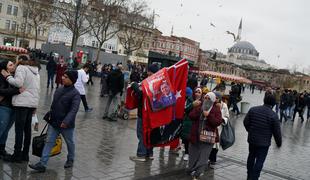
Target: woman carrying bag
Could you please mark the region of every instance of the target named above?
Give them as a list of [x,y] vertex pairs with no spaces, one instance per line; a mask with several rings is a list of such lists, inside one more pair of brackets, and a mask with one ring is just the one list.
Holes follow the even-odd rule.
[[68,150],[67,160],[63,168],[68,168],[73,167],[75,152],[74,132],[76,115],[79,109],[81,98],[80,100],[80,95],[77,89],[75,89],[74,84],[78,77],[77,71],[66,71],[62,78],[64,86],[57,89],[55,92],[52,103],[50,112],[46,114],[44,119],[47,120],[48,124],[47,137],[40,161],[39,163],[29,165],[30,168],[40,172],[45,172],[48,160],[49,160],[50,154],[55,144],[57,137],[61,134],[66,142]]
[[221,111],[220,107],[216,105],[215,100],[216,102],[216,95],[212,92],[208,92],[204,97],[203,104],[194,108],[190,113],[189,116],[193,123],[191,131],[191,135],[189,149],[189,164],[188,171],[193,179],[198,179],[202,175],[205,170],[207,166],[207,161],[215,141],[219,139],[217,128],[222,122]]

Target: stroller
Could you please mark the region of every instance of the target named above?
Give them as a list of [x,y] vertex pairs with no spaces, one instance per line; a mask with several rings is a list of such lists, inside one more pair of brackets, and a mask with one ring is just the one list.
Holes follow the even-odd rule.
[[122,101],[121,102],[118,106],[116,114],[118,115],[116,116],[125,120],[128,120],[129,118],[129,110],[125,108],[125,103],[126,102]]

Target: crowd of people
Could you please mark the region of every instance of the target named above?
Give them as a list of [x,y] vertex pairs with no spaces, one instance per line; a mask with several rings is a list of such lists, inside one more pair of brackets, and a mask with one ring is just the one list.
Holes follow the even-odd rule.
[[[82,100],[85,112],[90,112],[94,109],[89,106],[86,99],[85,84],[93,84],[91,76],[98,75],[98,67],[101,81],[100,92],[100,97],[108,97],[105,110],[102,118],[112,122],[117,120],[117,111],[126,86],[122,63],[98,65],[89,61],[78,70],[70,70],[61,56],[58,60],[50,58],[46,66],[48,78],[47,83],[47,88],[53,88],[56,83],[56,89],[50,109],[47,113],[51,120],[48,122],[47,138],[40,161],[35,164],[30,164],[29,167],[40,172],[45,172],[50,153],[55,143],[57,137],[60,133],[66,142],[68,150],[67,160],[64,167],[68,168],[73,167],[75,156],[75,147],[74,132],[76,115]],[[194,75],[189,75],[187,82],[185,110],[182,130],[180,135],[185,151],[182,159],[189,162],[187,172],[194,180],[202,176],[207,168],[214,168],[220,146],[219,141],[221,129],[229,122],[230,116],[229,110],[232,106],[233,113],[240,114],[237,104],[240,100],[241,94],[244,89],[242,84],[232,82],[228,98],[224,98],[226,85],[223,80],[211,91],[207,88],[208,80],[205,76],[198,86],[198,78]],[[29,150],[31,142],[31,123],[39,104],[40,82],[38,63],[27,55],[18,56],[16,63],[9,61],[0,63],[0,112],[1,116],[0,139],[0,157],[6,161],[19,163],[25,161],[29,161]],[[290,119],[294,120],[297,113],[304,122],[303,113],[308,106],[307,120],[309,118],[310,94],[306,92],[297,93],[297,91],[275,89],[277,90],[267,89],[264,99],[264,105],[251,108],[244,119],[244,126],[248,132],[249,154],[247,163],[248,179],[254,180],[258,179],[268,152],[272,135],[274,136],[278,147],[280,147],[282,142],[281,138],[280,123],[284,117],[286,121]],[[136,131],[138,139],[136,156],[130,156],[131,161],[144,162],[154,160],[153,148],[146,148],[143,139],[143,122],[142,109],[144,105],[142,98],[143,94],[140,82],[158,71],[160,66],[153,64],[148,67],[132,64],[130,70],[129,85],[136,94],[138,101],[137,126]],[[8,133],[15,121],[15,139],[14,152],[11,156],[5,150]],[[214,133],[214,142],[204,142],[202,132]],[[181,146],[179,140],[170,146],[170,152],[178,154]],[[277,117],[280,112],[280,119]],[[271,109],[275,108],[275,112]]]

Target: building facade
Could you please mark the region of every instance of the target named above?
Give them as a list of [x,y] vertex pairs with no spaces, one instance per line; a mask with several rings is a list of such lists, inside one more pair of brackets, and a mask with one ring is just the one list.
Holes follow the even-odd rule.
[[169,36],[163,36],[161,32],[157,31],[154,35],[153,42],[152,42],[150,50],[156,52],[164,54],[188,59],[194,62],[194,63],[198,63],[200,44],[200,43],[190,39],[183,37],[178,37],[173,35]]
[[[23,47],[28,48],[26,47],[34,48],[35,40],[35,33],[34,29],[30,24],[31,19],[27,19],[27,15],[23,9],[23,5],[21,0],[1,0],[0,3],[0,44],[3,45]],[[48,33],[48,27],[38,27],[37,47],[41,47],[42,43],[46,42]]]

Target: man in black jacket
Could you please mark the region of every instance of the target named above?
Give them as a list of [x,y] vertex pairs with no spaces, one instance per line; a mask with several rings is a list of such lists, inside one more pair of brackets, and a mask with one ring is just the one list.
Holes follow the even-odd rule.
[[[116,117],[117,113],[116,113],[120,100],[120,95],[121,97],[123,92],[124,86],[124,75],[122,72],[122,64],[120,63],[118,63],[114,70],[108,75],[107,80],[107,85],[109,93],[109,98],[107,102],[104,114],[103,119],[107,119],[110,121],[117,121]],[[110,106],[113,100],[113,105],[111,110],[110,111],[112,113],[109,113],[109,112]]]
[[30,168],[40,172],[45,172],[50,153],[55,144],[56,139],[60,133],[66,142],[68,151],[67,160],[63,168],[69,168],[73,167],[74,160],[75,156],[75,146],[74,137],[75,121],[77,113],[79,109],[81,99],[80,98],[80,94],[76,88],[75,88],[74,84],[78,78],[78,71],[66,71],[62,78],[64,87],[58,88],[55,92],[53,100],[51,107],[50,115],[51,119],[48,121],[49,125],[47,133],[47,137],[40,161],[35,164],[29,164]]
[[273,134],[275,140],[278,147],[281,147],[282,141],[281,133],[280,124],[277,114],[271,109],[275,104],[275,99],[274,95],[270,94],[266,94],[264,100],[264,105],[260,106],[252,107],[247,114],[244,120],[244,125],[248,133],[249,153],[247,161],[247,170],[248,180],[258,180],[261,171],[263,167],[264,162],[268,153],[268,150],[271,143],[271,139]]
[[47,74],[48,72],[47,88],[49,88],[50,83],[52,88],[54,87],[54,77],[56,72],[57,66],[56,62],[55,61],[53,56],[52,55],[49,59],[49,60],[46,66]]

